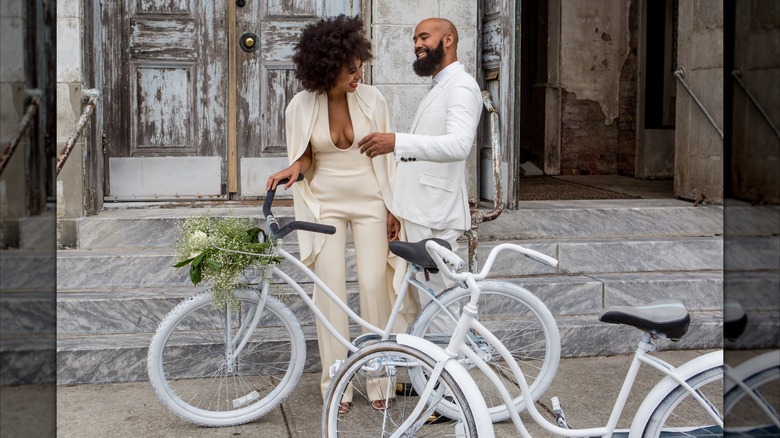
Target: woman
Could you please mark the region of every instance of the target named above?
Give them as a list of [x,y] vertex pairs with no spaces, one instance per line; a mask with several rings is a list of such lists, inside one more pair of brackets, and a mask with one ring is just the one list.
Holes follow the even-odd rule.
[[[304,29],[293,58],[296,75],[304,89],[292,98],[286,110],[286,132],[289,167],[270,176],[265,188],[275,188],[279,179],[290,178],[284,189],[292,186],[296,219],[331,225],[338,231],[333,235],[298,233],[300,257],[343,301],[347,302],[345,253],[348,226],[352,230],[357,266],[361,316],[375,326],[385,327],[393,302],[388,271],[388,241],[399,238],[400,223],[390,212],[395,163],[390,154],[372,158],[360,153],[358,141],[370,132],[390,132],[387,103],[376,88],[360,83],[362,63],[371,59],[370,42],[366,39],[361,20],[340,15],[311,24]],[[330,382],[328,368],[337,360],[347,359],[347,351],[317,319],[317,330],[322,368],[321,390],[324,397]],[[343,337],[350,339],[348,317],[315,285],[314,302]],[[368,396],[374,409],[388,409],[391,395],[381,393],[382,382],[375,382],[369,388]],[[350,391],[342,401],[339,412],[348,412],[352,395]],[[299,173],[304,173],[305,179],[293,185]]]

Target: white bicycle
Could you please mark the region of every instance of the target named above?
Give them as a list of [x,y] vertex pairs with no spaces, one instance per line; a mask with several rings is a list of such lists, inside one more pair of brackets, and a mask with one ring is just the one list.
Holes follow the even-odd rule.
[[[522,371],[511,359],[508,349],[477,317],[481,290],[479,281],[485,278],[499,253],[506,250],[517,251],[554,266],[556,260],[513,244],[502,244],[492,250],[480,274],[456,272],[466,264],[451,251],[431,241],[425,245],[439,269],[452,279],[463,283],[470,292],[470,300],[459,315],[458,325],[446,348],[442,349],[426,339],[399,334],[395,341],[380,342],[363,348],[346,361],[334,375],[323,411],[323,437],[373,436],[392,437],[423,436],[441,436],[492,437],[494,432],[484,395],[487,386],[475,383],[464,364],[469,364],[481,370],[504,402],[509,403],[515,397],[505,383],[508,379],[499,373],[509,373],[522,395],[530,395],[530,390]],[[691,319],[681,302],[674,300],[662,300],[643,306],[608,307],[598,317],[604,322],[632,325],[644,331],[606,427],[570,430],[557,399],[553,399],[557,422],[549,422],[531,402],[527,408],[533,420],[551,434],[572,437],[608,436],[627,433],[629,437],[688,436],[723,436],[723,353],[719,351],[699,356],[676,368],[649,354],[655,349],[654,338],[680,339],[687,331]],[[338,403],[347,387],[351,385],[356,393],[364,393],[366,378],[408,379],[415,388],[415,394],[397,394],[387,387],[386,399],[390,406],[388,410],[354,409],[345,415],[338,415]],[[616,431],[617,423],[641,364],[647,364],[666,375],[648,394],[635,415],[630,430]],[[481,339],[509,365],[509,371],[492,369],[477,350],[466,347],[466,339],[475,336]],[[443,410],[452,421],[430,425],[431,414],[441,410],[445,400],[448,406]],[[530,436],[516,411],[510,410],[509,414],[519,433],[526,438]]]
[[[283,401],[297,385],[306,364],[306,341],[300,324],[293,312],[278,298],[271,294],[272,280],[288,284],[317,318],[321,320],[331,333],[354,354],[360,346],[391,338],[391,331],[410,283],[422,293],[436,294],[415,278],[416,272],[433,271],[436,267],[421,244],[410,244],[402,248],[426,256],[409,264],[404,285],[385,328],[373,326],[361,318],[343,302],[308,268],[294,256],[282,249],[282,237],[295,230],[332,233],[332,227],[296,221],[280,227],[271,211],[275,190],[268,191],[263,209],[270,237],[274,243],[272,253],[255,255],[285,262],[294,267],[297,278],[305,277],[319,286],[352,319],[367,332],[352,342],[337,333],[291,273],[285,272],[281,263],[263,266],[259,283],[233,292],[239,303],[238,309],[215,307],[212,293],[208,290],[182,301],[161,322],[150,344],[147,359],[148,377],[158,397],[166,407],[184,419],[206,426],[225,426],[246,423],[267,414]],[[531,385],[531,394],[537,398],[542,395],[554,377],[560,359],[560,339],[554,319],[542,302],[527,290],[516,285],[486,281],[481,283],[483,305],[486,310],[484,320],[507,345],[513,346],[511,353],[503,357],[496,355],[480,337],[469,338],[469,343],[492,366],[498,369],[508,369],[505,358],[521,368]],[[469,289],[455,288],[438,296],[420,314],[410,330],[413,335],[449,340],[449,336],[431,328],[432,323],[451,327],[459,316],[457,311],[469,298]],[[508,410],[499,397],[491,398],[490,415],[496,421],[509,418],[509,412],[524,408],[523,398],[519,395],[510,402],[514,409]],[[399,393],[411,390],[400,382]]]

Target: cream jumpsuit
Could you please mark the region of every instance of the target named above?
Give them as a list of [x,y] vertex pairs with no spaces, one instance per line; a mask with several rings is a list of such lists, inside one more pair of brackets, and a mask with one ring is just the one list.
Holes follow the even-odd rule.
[[[388,251],[387,232],[387,211],[370,158],[360,152],[357,142],[370,132],[370,121],[360,110],[353,94],[347,92],[347,100],[355,139],[348,149],[340,149],[335,146],[330,135],[327,94],[319,95],[319,110],[310,139],[315,169],[309,186],[320,205],[320,223],[336,227],[336,234],[325,236],[325,242],[314,262],[314,272],[342,301],[347,302],[346,278],[346,249],[347,227],[351,226],[356,257],[361,316],[371,324],[383,328],[388,320],[392,306],[386,280]],[[328,369],[336,360],[346,359],[348,350],[332,336],[317,319],[317,334],[322,367],[321,390],[324,398],[330,381]],[[343,337],[350,339],[348,317],[315,285],[314,300],[317,306]],[[368,387],[370,400],[384,399],[380,388],[387,382],[374,381]],[[352,392],[351,387],[341,400],[351,402]]]

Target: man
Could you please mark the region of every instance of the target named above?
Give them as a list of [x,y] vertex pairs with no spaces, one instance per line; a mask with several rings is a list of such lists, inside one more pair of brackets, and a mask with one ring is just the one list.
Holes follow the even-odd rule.
[[[419,106],[410,133],[372,133],[360,140],[361,151],[370,157],[394,152],[397,164],[394,195],[393,211],[403,223],[407,240],[413,242],[433,237],[448,241],[455,251],[457,240],[471,225],[465,181],[466,169],[465,162],[471,151],[482,110],[481,90],[472,76],[467,73],[457,58],[458,33],[453,23],[446,19],[430,18],[420,22],[416,27],[413,39],[416,59],[412,66],[418,76],[432,76],[432,87]],[[445,281],[440,274],[432,277],[428,285],[438,292],[446,287]],[[431,299],[421,295],[419,305],[424,306]]]

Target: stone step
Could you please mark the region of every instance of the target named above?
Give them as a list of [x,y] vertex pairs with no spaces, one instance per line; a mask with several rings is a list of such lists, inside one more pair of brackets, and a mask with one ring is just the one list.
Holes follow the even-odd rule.
[[[126,382],[147,380],[146,358],[152,333],[113,335],[64,335],[57,338],[57,384],[85,384]],[[623,354],[633,351],[642,333],[630,327],[601,323],[594,317],[570,316],[557,318],[562,340],[562,356],[570,357]],[[688,333],[680,342],[658,341],[659,350],[717,348],[721,343],[721,315],[717,312],[692,312],[692,322]],[[320,370],[315,327],[304,327],[307,347],[305,372],[316,372]],[[358,334],[359,330],[353,330],[353,337]]]
[[[494,221],[481,224],[478,231],[480,240],[570,239],[583,238],[717,236],[723,233],[722,207],[709,205],[694,207],[688,202],[677,200],[657,200],[638,199],[630,200],[544,201],[522,203],[522,209],[506,210]],[[97,215],[81,218],[77,222],[80,249],[171,247],[178,236],[178,226],[187,217],[208,213],[217,216],[235,216],[256,218],[259,224],[262,220],[261,206],[234,206],[236,207],[115,209],[106,210]],[[275,217],[286,220],[293,217],[293,207],[279,206],[274,208]],[[292,235],[286,240],[292,243],[296,237]]]
[[18,291],[22,290],[38,291],[43,290],[54,291],[56,284],[56,256],[53,250],[8,249],[0,251],[0,266],[2,266],[2,275],[0,275],[0,291]]
[[3,370],[0,374],[0,385],[43,384],[55,383],[57,368],[55,349],[57,341],[55,332],[47,333],[15,335],[6,335],[4,332],[0,338],[0,366]]
[[[604,305],[635,305],[666,298],[679,298],[690,311],[706,311],[717,310],[722,307],[722,277],[720,273],[683,272],[679,273],[652,273],[608,274],[589,276],[564,276],[516,278],[507,281],[526,288],[542,300],[555,316],[597,315]],[[202,287],[183,286],[161,288],[105,290],[85,290],[62,292],[57,295],[57,332],[61,335],[141,333],[155,331],[160,321],[182,300],[201,291]],[[279,285],[273,290],[298,318],[303,326],[315,325],[314,315],[299,295],[286,285]],[[351,281],[348,285],[348,303],[353,310],[359,312],[358,285]],[[311,285],[306,285],[303,290],[311,294]]]
[[[493,277],[521,277],[537,275],[566,275],[635,272],[722,271],[722,239],[718,237],[689,237],[685,238],[652,238],[628,240],[622,239],[539,241],[513,242],[559,259],[559,264],[556,269],[534,261],[516,252],[506,251],[500,255],[490,271]],[[186,269],[173,270],[172,266],[177,261],[174,249],[59,250],[57,258],[57,290],[163,287],[188,285],[189,281]],[[354,249],[350,247],[347,251],[348,282],[356,280]],[[484,261],[491,249],[502,242],[482,242],[478,249],[478,256]],[[282,269],[298,281],[307,281],[303,274],[291,268],[288,262],[283,262]],[[467,247],[459,244],[458,253],[466,260]],[[293,255],[297,254],[296,250],[290,249]]]
[[693,207],[691,203],[672,199],[637,199],[631,200],[529,201],[522,202],[517,210],[504,210],[496,220],[479,224],[479,239],[494,240],[549,239],[663,237],[688,236],[717,236],[723,234],[723,207],[710,205]]
[[[179,235],[180,224],[188,217],[207,214],[217,217],[247,217],[255,219],[259,227],[264,222],[261,207],[245,207],[183,208],[166,209],[162,208],[106,210],[97,215],[78,219],[77,224],[80,249],[141,248],[172,248]],[[293,207],[274,207],[274,214],[281,221],[290,220],[293,216]],[[296,241],[294,232],[284,240],[292,243]]]

